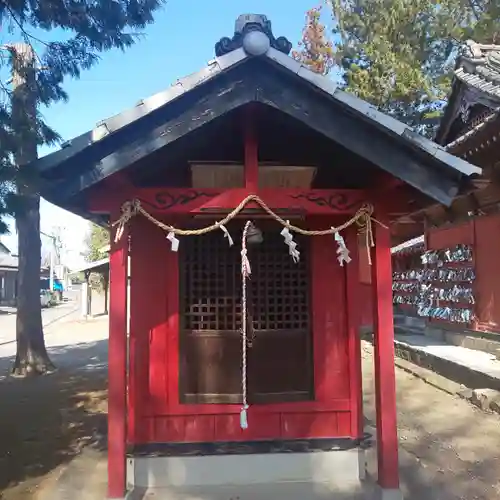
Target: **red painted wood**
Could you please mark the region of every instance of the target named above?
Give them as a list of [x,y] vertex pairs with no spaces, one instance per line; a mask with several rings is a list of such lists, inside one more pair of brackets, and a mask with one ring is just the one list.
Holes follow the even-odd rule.
[[[178,253],[169,250],[166,254],[167,262],[167,271],[165,287],[166,298],[167,324],[168,332],[166,338],[166,348],[167,356],[166,363],[167,381],[168,407],[169,413],[182,413],[178,411],[182,406],[179,401],[179,375],[180,371],[179,364],[179,332],[180,328],[179,321],[179,282],[179,264]],[[196,415],[200,412],[185,411],[184,414],[189,414]]]
[[[359,279],[361,283],[369,285],[372,283],[372,279],[371,274],[372,270],[369,261],[369,251],[367,247],[366,240],[364,235],[358,235],[357,245],[358,259],[358,267]],[[371,292],[371,285],[370,287]]]
[[337,428],[338,436],[343,437],[348,437],[346,436],[352,437],[351,424],[352,419],[351,416],[351,412],[337,412]]
[[361,343],[359,330],[361,325],[361,313],[360,309],[364,307],[362,302],[361,289],[362,286],[359,279],[359,268],[357,264],[358,256],[358,236],[356,227],[351,227],[345,233],[346,245],[350,251],[350,255],[353,260],[349,264],[345,264],[346,272],[346,291],[348,344],[349,362],[350,395],[351,407],[351,435],[354,437],[362,437],[364,429],[362,387],[361,366]]
[[[179,404],[177,397],[177,402],[170,400],[161,407],[159,405],[151,406],[148,413],[143,414],[148,416],[181,415],[239,415],[241,408],[241,404]],[[257,414],[282,413],[280,414],[299,412],[322,412],[349,411],[351,406],[349,398],[340,398],[338,399],[332,399],[325,402],[317,401],[290,403],[258,405],[251,406],[249,412]]]
[[253,106],[249,106],[245,109],[244,118],[244,172],[245,188],[250,191],[257,192],[258,186],[258,143],[255,126],[255,118],[256,110]]
[[287,413],[258,413],[249,415],[249,428],[244,431],[240,428],[239,415],[174,415],[143,418],[143,425],[148,431],[148,437],[147,442],[172,442],[241,441],[271,439],[290,439],[313,438],[350,437],[350,412],[304,412],[298,411]]
[[[138,304],[137,283],[135,288],[131,278],[130,283],[130,325],[128,359],[129,366],[128,375],[128,390],[127,394],[128,408],[127,431],[127,441],[132,444],[141,440],[137,434],[140,424],[140,415],[138,411],[141,406],[139,400],[142,394],[142,390],[145,384],[141,382],[141,378],[140,369],[138,361],[148,357],[142,356],[140,352],[146,343],[140,341],[138,334],[141,330],[141,323],[142,315]],[[129,251],[130,261],[129,275],[132,275],[132,267],[138,268],[143,261],[140,257],[141,244],[138,244],[139,241],[136,227],[138,221],[134,221],[129,229],[130,239],[130,247]]]
[[337,413],[295,413],[282,415],[281,420],[281,437],[285,439],[317,438],[332,437],[330,436],[340,437],[338,430],[338,420]]
[[[134,359],[131,359],[130,368],[135,374],[137,389],[134,398],[134,409],[136,415],[152,413],[154,407],[163,408],[167,403],[167,372],[165,368],[167,357],[166,351],[168,328],[165,287],[167,282],[169,245],[163,232],[143,218],[136,218],[131,229],[131,249],[132,253],[131,272],[131,303],[130,308],[131,322],[130,335],[131,345],[135,351]],[[135,430],[140,434],[145,430],[138,424]]]
[[374,224],[375,247],[372,252],[372,278],[374,293],[374,357],[376,400],[377,429],[378,481],[382,488],[395,489],[399,488],[398,447],[395,374],[394,361],[394,327],[393,322],[391,249],[390,231],[379,224]]
[[476,277],[473,285],[476,301],[475,310],[477,321],[474,327],[477,331],[500,332],[500,281],[498,277],[500,267],[498,257],[500,249],[500,214],[479,217],[474,220],[475,238],[473,251]]
[[[345,308],[345,272],[338,264],[336,252],[337,246],[332,237],[314,237],[311,242],[312,260],[311,264],[312,280],[312,314],[315,393],[317,402],[326,403],[333,399],[349,399],[349,374],[347,354],[347,338]],[[317,226],[325,226],[318,222]]]
[[[287,431],[286,436],[303,437],[308,418],[311,437],[351,436],[350,366],[348,359],[348,341],[345,310],[345,272],[336,261],[336,246],[332,237],[317,237],[312,240],[311,280],[313,303],[313,352],[315,364],[316,401],[306,402],[251,406],[249,412],[250,428],[243,433],[239,427],[240,405],[187,405],[179,403],[179,307],[178,254],[170,251],[170,246],[163,233],[147,221],[139,217],[133,226],[132,243],[135,235],[137,247],[133,246],[133,258],[140,258],[140,265],[132,266],[133,281],[136,315],[142,308],[142,318],[134,320],[135,353],[139,353],[135,361],[136,393],[135,402],[142,407],[135,410],[140,421],[136,422],[135,442],[238,440],[284,438],[283,418],[288,420],[296,431]],[[318,226],[325,227],[338,221],[330,219],[316,222]],[[137,395],[140,387],[143,397]]]
[[474,224],[473,219],[464,223],[453,225],[443,228],[430,229],[427,233],[427,249],[431,250],[435,250],[449,248],[461,243],[461,244],[474,245]]
[[128,233],[126,229],[121,239],[115,244],[113,233],[111,239],[110,266],[110,314],[109,325],[108,400],[108,498],[121,498],[125,495],[126,472],[126,447],[127,383],[127,271],[128,245]]
[[[96,189],[89,197],[89,210],[98,213],[108,213],[116,204],[120,204],[127,199],[138,198],[149,213],[174,215],[185,214],[216,213],[234,209],[245,198],[250,194],[258,194],[269,207],[275,209],[286,209],[293,213],[316,215],[352,214],[360,207],[365,200],[365,192],[361,190],[338,189],[334,190],[317,189],[313,190],[292,188],[288,189],[259,189],[237,188],[224,191],[218,189],[166,188],[137,188],[133,194],[125,191]],[[257,204],[248,204],[247,208],[256,208]],[[129,195],[125,199],[123,193]]]
[[250,427],[246,430],[242,430],[240,426],[240,418],[239,414],[219,415],[215,415],[215,430],[214,439],[217,441],[244,441],[249,439],[249,433],[251,433],[251,439],[274,439],[281,434],[281,417],[280,413],[259,413],[250,411],[248,417]]
[[360,303],[364,306],[360,307],[360,311],[361,315],[360,322],[363,327],[370,327],[373,323],[373,292],[371,284],[360,283],[359,291]]

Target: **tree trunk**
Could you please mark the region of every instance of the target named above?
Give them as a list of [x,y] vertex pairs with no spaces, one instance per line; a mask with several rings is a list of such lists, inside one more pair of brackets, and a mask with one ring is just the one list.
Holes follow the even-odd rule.
[[18,376],[46,373],[55,369],[47,354],[44,339],[41,314],[40,284],[41,251],[40,228],[40,198],[29,175],[24,175],[23,167],[37,158],[35,57],[33,48],[24,42],[8,46],[11,55],[13,92],[12,99],[12,117],[13,127],[16,138],[16,150],[15,159],[19,169],[17,181],[17,200],[15,212],[18,235],[18,253],[19,257],[18,278],[17,316],[16,327],[17,353],[12,372]]
[[40,289],[40,268],[41,262],[40,217],[39,210],[40,200],[39,196],[19,193],[22,197],[22,208],[16,216],[16,220],[18,235],[18,249],[19,257],[17,315],[16,328],[17,352],[12,374],[19,376],[46,373],[55,369],[47,354],[44,339],[41,312]]

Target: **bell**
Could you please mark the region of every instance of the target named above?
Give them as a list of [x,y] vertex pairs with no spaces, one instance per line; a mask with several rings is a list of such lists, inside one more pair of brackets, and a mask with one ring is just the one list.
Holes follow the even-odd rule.
[[246,240],[248,245],[258,244],[262,243],[263,239],[263,235],[261,230],[258,228],[252,223],[248,228],[246,236]]

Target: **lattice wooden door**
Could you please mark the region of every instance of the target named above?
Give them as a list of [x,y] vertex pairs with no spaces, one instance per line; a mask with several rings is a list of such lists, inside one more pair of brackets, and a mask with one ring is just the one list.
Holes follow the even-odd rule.
[[[240,243],[242,224],[236,222],[228,227],[236,243],[230,248],[221,231],[198,237],[184,238],[180,247],[181,361],[180,386],[181,401],[188,403],[236,403],[241,401],[241,299]],[[291,258],[280,234],[280,227],[273,223],[263,224],[258,227],[263,230],[264,239],[261,244],[248,247],[252,273],[249,288],[249,328],[248,379],[249,401],[253,403],[264,403],[312,399],[312,364],[310,326],[308,240],[296,238],[301,252],[301,261],[296,265]]]

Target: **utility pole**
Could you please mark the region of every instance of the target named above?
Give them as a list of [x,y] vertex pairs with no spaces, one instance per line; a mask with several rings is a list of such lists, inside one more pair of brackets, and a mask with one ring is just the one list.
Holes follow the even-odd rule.
[[54,235],[50,235],[40,230],[40,234],[50,239],[51,241],[49,257],[50,258],[49,269],[49,288],[50,292],[54,292],[54,286],[55,258],[55,254],[57,251],[56,247],[58,238]]
[[26,43],[14,43],[3,47],[9,51],[12,70],[12,125],[15,142],[14,159],[19,170],[16,179],[18,201],[15,214],[18,237],[18,249],[19,257],[17,313],[16,327],[17,351],[13,369],[14,374],[23,376],[32,373],[43,373],[54,368],[48,356],[45,346],[41,316],[40,285],[41,251],[40,228],[40,197],[37,190],[23,170],[24,166],[37,159],[37,137],[36,133],[37,115],[37,90],[35,53],[33,47]]

